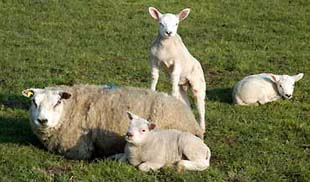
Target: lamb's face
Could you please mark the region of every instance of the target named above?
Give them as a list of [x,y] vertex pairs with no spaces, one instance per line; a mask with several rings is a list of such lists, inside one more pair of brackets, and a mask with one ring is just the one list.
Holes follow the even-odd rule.
[[31,114],[31,119],[34,124],[39,127],[55,127],[59,122],[64,106],[64,100],[71,98],[71,94],[64,92],[52,90],[36,89],[28,89],[23,91],[23,95],[28,97],[31,98],[32,102],[30,110]]
[[164,14],[163,16],[159,18],[159,32],[162,37],[169,38],[175,36],[177,33],[178,26],[179,22],[179,20],[177,16],[173,14]]
[[291,99],[293,95],[295,82],[299,81],[303,76],[303,73],[300,73],[300,74],[292,76],[286,75],[273,75],[272,78],[275,83],[276,83],[278,91],[281,96],[286,99]]
[[156,8],[150,7],[149,10],[150,15],[159,22],[159,32],[161,36],[165,38],[169,38],[174,37],[177,33],[178,26],[180,21],[184,20],[188,15],[190,11],[190,9],[185,9],[183,10],[178,14],[177,15],[168,13],[166,14],[161,14]]
[[127,142],[135,145],[139,145],[143,144],[149,134],[155,127],[155,125],[151,123],[150,123],[146,120],[135,115],[129,112],[127,112],[129,117],[129,119],[131,119],[129,127],[127,132],[125,138]]

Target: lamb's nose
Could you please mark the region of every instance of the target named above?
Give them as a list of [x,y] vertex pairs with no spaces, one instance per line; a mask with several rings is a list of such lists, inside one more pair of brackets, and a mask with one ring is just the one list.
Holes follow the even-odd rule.
[[126,136],[131,137],[134,135],[130,132],[128,132],[127,131]]
[[166,31],[166,34],[170,36],[172,33],[171,31]]
[[44,124],[47,123],[48,120],[46,119],[37,119],[37,120],[40,124]]
[[289,98],[293,95],[290,94],[285,94],[286,97]]

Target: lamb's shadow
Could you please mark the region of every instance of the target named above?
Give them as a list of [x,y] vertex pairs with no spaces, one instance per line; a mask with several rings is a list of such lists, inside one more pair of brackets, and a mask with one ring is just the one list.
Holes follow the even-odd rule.
[[206,96],[208,100],[212,101],[216,101],[224,103],[232,104],[232,88],[217,88],[213,89],[210,89],[206,91]]

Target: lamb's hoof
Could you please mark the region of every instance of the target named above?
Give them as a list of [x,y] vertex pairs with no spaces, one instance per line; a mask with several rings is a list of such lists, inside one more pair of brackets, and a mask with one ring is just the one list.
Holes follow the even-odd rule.
[[138,166],[139,170],[146,172],[150,171],[151,168],[147,165],[147,164],[143,163]]
[[176,165],[177,171],[177,172],[182,173],[185,171],[185,167],[182,161],[178,161]]

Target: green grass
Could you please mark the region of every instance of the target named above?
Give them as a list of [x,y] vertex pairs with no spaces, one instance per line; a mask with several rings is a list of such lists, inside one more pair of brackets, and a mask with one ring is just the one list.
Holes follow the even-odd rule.
[[[310,83],[309,75],[310,69],[310,3],[306,0],[264,0],[256,1],[234,0],[160,1],[146,0],[141,1],[83,0],[79,1],[35,0],[13,1],[3,0],[0,4],[0,159],[0,181],[192,181],[237,182],[260,181],[307,182],[310,178]],[[177,12],[183,8],[190,7],[192,11],[189,16],[179,27],[179,32],[191,53],[201,62],[206,75],[207,87],[206,115],[207,126],[205,141],[212,150],[211,166],[207,171],[178,173],[173,169],[163,169],[156,172],[144,173],[127,164],[123,164],[98,159],[94,161],[74,161],[65,159],[61,156],[46,151],[30,130],[27,110],[31,102],[21,96],[21,91],[26,88],[52,86],[50,85],[83,83],[96,84],[113,83],[126,86],[149,87],[150,80],[149,67],[149,47],[157,33],[157,25],[147,12],[149,6],[156,6],[163,12]],[[294,74],[301,72],[305,73],[305,77],[297,83],[293,99],[289,101],[280,101],[257,107],[237,107],[231,104],[231,88],[235,82],[247,75],[260,72],[268,72]],[[158,89],[169,93],[171,87],[167,75],[161,73]]]

